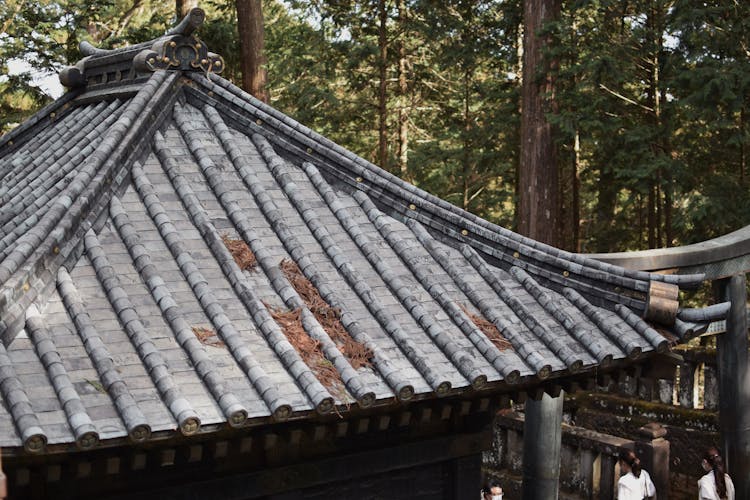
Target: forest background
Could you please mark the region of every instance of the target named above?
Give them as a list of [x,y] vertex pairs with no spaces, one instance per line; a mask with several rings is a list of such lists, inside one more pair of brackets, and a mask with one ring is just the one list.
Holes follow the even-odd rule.
[[[573,251],[602,252],[688,244],[726,233],[750,222],[748,151],[750,144],[750,2],[743,0],[557,0],[557,14],[543,25],[545,67],[554,85],[545,116],[552,126],[559,189],[555,202],[560,216],[558,245]],[[271,105],[376,164],[434,194],[505,227],[516,228],[521,148],[521,106],[524,2],[520,0],[262,0],[267,79],[266,88]],[[53,72],[81,58],[77,44],[84,39],[99,47],[111,48],[153,39],[173,25],[184,0],[173,4],[150,0],[2,0],[0,12],[0,131],[7,131],[51,99],[35,83],[39,75]],[[235,2],[201,1],[208,19],[197,34],[228,63],[224,76],[239,84],[242,80]],[[30,70],[6,76],[13,61],[26,61]]]

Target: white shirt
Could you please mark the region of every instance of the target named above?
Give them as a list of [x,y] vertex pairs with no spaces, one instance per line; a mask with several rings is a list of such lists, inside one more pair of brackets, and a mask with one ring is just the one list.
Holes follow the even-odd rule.
[[[717,492],[714,473],[713,470],[706,474],[698,481],[699,491],[699,500],[721,500]],[[735,489],[732,481],[728,474],[725,474],[725,482],[727,493],[726,500],[735,500]]]
[[618,500],[642,500],[646,497],[655,496],[655,487],[647,471],[642,470],[637,478],[631,471],[624,475],[618,480],[617,497]]

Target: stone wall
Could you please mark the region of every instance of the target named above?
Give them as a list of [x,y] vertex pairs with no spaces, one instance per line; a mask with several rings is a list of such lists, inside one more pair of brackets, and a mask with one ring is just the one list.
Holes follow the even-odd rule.
[[575,425],[634,440],[638,434],[638,429],[649,422],[660,422],[668,431],[666,439],[670,441],[671,454],[670,473],[683,475],[689,478],[694,478],[693,484],[702,476],[703,472],[700,466],[700,460],[705,449],[719,442],[718,416],[716,412],[694,410],[601,394],[585,394],[581,393],[567,399],[565,410]]
[[[703,473],[699,463],[704,449],[718,442],[718,418],[716,412],[689,409],[602,393],[577,393],[565,399],[565,421],[561,459],[561,498],[591,498],[594,494],[592,477],[602,473],[602,467],[611,467],[612,478],[618,477],[619,472],[613,461],[607,462],[607,456],[611,459],[616,455],[618,446],[644,439],[639,429],[650,422],[661,422],[668,432],[666,438],[670,443],[669,483],[672,499],[692,499],[697,497],[697,482]],[[484,454],[483,471],[486,481],[497,477],[506,492],[505,500],[520,498],[522,459],[522,424],[509,422],[508,414],[499,416],[496,420],[491,451]],[[596,498],[603,487],[600,483]]]
[[[560,477],[560,498],[613,498],[616,474],[616,457],[620,447],[632,447],[636,444],[631,440],[624,439],[579,427],[563,424]],[[522,466],[523,434],[523,415],[511,412],[497,417],[491,451],[484,454],[483,469],[485,480],[498,479],[503,487],[505,494],[504,500],[513,500],[520,497]]]

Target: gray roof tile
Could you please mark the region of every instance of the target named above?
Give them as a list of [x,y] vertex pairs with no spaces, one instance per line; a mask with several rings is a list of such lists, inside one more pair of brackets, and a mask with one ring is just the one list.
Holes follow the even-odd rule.
[[[179,432],[188,436],[219,425],[259,425],[292,417],[311,419],[334,408],[395,404],[395,400],[445,396],[477,390],[507,391],[514,382],[529,386],[553,378],[630,362],[669,347],[670,341],[642,319],[650,280],[694,286],[700,277],[670,277],[628,271],[543,245],[488,223],[393,177],[214,75],[187,73],[189,85],[167,70],[116,87],[93,81],[46,109],[0,141],[0,371],[0,445],[42,452],[46,443],[75,443],[83,449],[111,439],[145,440]],[[355,364],[316,307],[309,304],[281,267],[284,260],[293,261],[352,339],[373,352],[371,366]],[[340,380],[339,385],[323,379],[274,316],[279,311],[298,311],[299,331],[315,343]],[[727,312],[722,305],[702,310],[681,310],[670,332],[684,341]],[[124,64],[146,46],[94,54],[82,68],[94,75],[105,60]],[[240,269],[225,239],[243,240],[258,262],[254,268]],[[493,327],[513,348],[499,348]]]

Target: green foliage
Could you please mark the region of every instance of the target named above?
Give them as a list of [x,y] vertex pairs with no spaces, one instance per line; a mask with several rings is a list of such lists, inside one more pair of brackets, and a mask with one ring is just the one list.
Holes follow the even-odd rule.
[[676,107],[675,145],[684,165],[685,212],[678,222],[687,233],[685,240],[692,242],[731,231],[747,223],[749,217],[747,157],[750,146],[750,127],[748,123],[748,106],[750,99],[750,3],[724,0],[697,3],[680,0],[675,3],[671,18],[675,31],[679,36],[679,44],[675,50],[675,71],[672,84]]
[[30,76],[27,74],[17,74],[5,78],[4,81],[0,81],[0,133],[4,132],[23,121],[28,116],[48,102],[49,98],[40,90],[36,87],[28,83]]
[[582,223],[582,246],[585,251],[610,251],[695,242],[722,234],[748,223],[749,210],[745,166],[748,132],[744,117],[749,76],[747,42],[750,4],[731,1],[697,2],[690,0],[641,0],[630,2],[602,0],[569,2],[563,9],[565,15],[558,30],[563,38],[555,55],[560,61],[559,114],[550,118],[559,126],[561,147],[569,145],[575,132],[581,135]]
[[414,3],[416,23],[415,30],[418,38],[433,43],[425,43],[420,55],[421,100],[431,104],[413,118],[424,137],[413,150],[409,176],[416,184],[453,203],[507,226],[512,224],[514,189],[519,127],[516,46],[520,19],[518,2],[472,2],[464,1],[442,2],[428,0]]
[[[516,71],[516,45],[520,10],[520,2],[462,1],[386,1],[387,23],[387,118],[388,164],[383,167],[441,197],[505,225],[512,223],[515,164],[517,160],[518,98],[517,79],[507,76]],[[297,15],[294,34],[281,37],[282,42],[274,52],[276,25],[267,23],[269,68],[273,104],[373,162],[377,161],[378,144],[379,26],[376,0],[294,3],[288,14]],[[399,117],[405,117],[408,152],[408,167],[400,172],[397,166],[400,141],[404,139],[399,126]],[[399,58],[404,57],[406,93],[399,86]],[[280,57],[276,72],[273,57]]]
[[35,0],[4,0],[0,5],[0,74],[7,75],[10,62],[26,61],[33,70],[7,77],[0,77],[0,131],[21,121],[50,100],[35,84],[36,77],[54,75],[63,67],[81,58],[78,47],[79,41],[88,40],[100,47],[107,48],[125,45],[153,38],[163,33],[172,20],[169,15],[169,10],[163,3],[149,0]]

